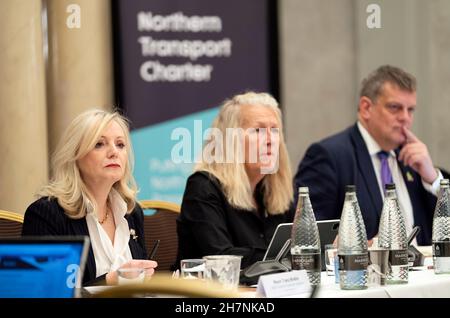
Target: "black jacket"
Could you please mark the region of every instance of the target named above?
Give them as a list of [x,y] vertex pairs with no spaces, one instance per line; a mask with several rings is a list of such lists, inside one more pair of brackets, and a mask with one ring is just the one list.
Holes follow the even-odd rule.
[[262,259],[278,224],[286,222],[292,222],[294,213],[293,208],[283,214],[265,216],[265,209],[262,200],[262,189],[257,187],[259,211],[244,211],[231,206],[226,198],[219,181],[213,176],[206,172],[197,172],[189,177],[185,191],[181,208],[181,213],[177,220],[177,228],[179,244],[177,266],[180,259],[193,258],[200,258],[206,255],[214,255],[227,254],[243,256],[240,267],[244,268]]
[[[311,200],[317,220],[340,218],[345,196],[345,186],[351,184],[356,185],[357,196],[366,228],[368,239],[374,237],[378,232],[379,223],[383,204],[379,186],[368,150],[356,124],[347,129],[310,146],[299,166],[295,179],[295,186],[309,186]],[[436,197],[425,190],[422,184],[420,175],[410,168],[397,161],[403,175],[412,205],[415,225],[420,226],[421,230],[417,237],[417,242],[421,245],[430,245],[433,213],[436,202]]]
[[[75,220],[68,217],[54,198],[49,199],[45,197],[37,200],[28,207],[25,213],[22,235],[28,235],[39,236],[43,235],[50,236],[60,236],[83,235],[89,236],[89,233],[85,217]],[[138,239],[129,238],[129,246],[133,259],[146,259],[147,255],[145,246],[143,224],[143,211],[137,203],[132,213],[125,216],[128,222],[129,228],[135,230]],[[96,278],[96,264],[92,248],[90,245],[85,270],[83,276],[83,285],[90,285],[100,283],[104,280],[104,275]]]

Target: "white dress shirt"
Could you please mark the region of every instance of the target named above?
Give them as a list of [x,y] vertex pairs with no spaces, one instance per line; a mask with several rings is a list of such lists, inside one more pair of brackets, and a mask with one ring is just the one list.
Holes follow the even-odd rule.
[[[410,234],[414,225],[414,218],[413,209],[408,190],[400,168],[397,161],[395,152],[392,149],[389,153],[388,161],[389,167],[391,171],[393,183],[395,183],[400,208],[404,214],[407,233],[408,236]],[[382,182],[380,173],[381,167],[381,162],[377,155],[382,149],[360,122],[358,121],[357,126],[367,147],[375,172],[382,197],[384,201],[384,190],[382,187]],[[439,191],[440,181],[443,177],[440,171],[438,169],[438,177],[431,185],[422,180],[422,184],[426,190],[434,195]],[[412,244],[417,245],[416,239],[414,239]]]
[[127,220],[125,218],[127,207],[126,203],[117,192],[115,189],[112,189],[108,198],[114,218],[116,227],[114,237],[114,245],[100,223],[99,224],[97,214],[93,212],[92,204],[88,203],[88,212],[86,216],[87,224],[96,265],[96,278],[108,272],[116,270],[125,263],[133,259],[129,246],[130,232]]

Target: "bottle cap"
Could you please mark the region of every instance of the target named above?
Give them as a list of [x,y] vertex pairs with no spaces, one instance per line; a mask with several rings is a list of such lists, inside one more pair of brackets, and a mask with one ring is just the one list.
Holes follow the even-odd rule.
[[299,193],[303,193],[305,194],[309,193],[309,188],[307,187],[299,187],[298,189]]
[[348,192],[356,192],[356,186],[354,185],[346,185],[345,187],[345,191]]
[[387,184],[385,186],[386,191],[387,190],[395,190],[396,188],[395,184],[391,183]]

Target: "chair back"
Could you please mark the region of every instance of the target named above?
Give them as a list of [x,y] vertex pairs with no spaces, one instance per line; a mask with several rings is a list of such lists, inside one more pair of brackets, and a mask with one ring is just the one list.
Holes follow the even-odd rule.
[[138,202],[143,209],[152,209],[156,211],[153,215],[144,215],[144,222],[145,242],[149,253],[157,240],[160,240],[160,244],[156,254],[155,259],[158,263],[157,271],[169,271],[176,260],[178,248],[178,239],[176,227],[176,220],[180,212],[180,206],[176,204],[168,202],[153,200],[145,200]]
[[1,210],[0,211],[0,238],[8,238],[21,237],[22,227],[24,219],[23,215],[17,213]]

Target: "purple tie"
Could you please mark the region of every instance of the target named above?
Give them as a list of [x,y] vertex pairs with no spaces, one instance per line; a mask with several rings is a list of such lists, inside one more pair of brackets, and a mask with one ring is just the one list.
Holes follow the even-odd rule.
[[385,185],[393,183],[392,176],[389,166],[388,161],[389,153],[385,151],[378,151],[377,155],[381,162],[381,177],[383,192],[385,191]]

